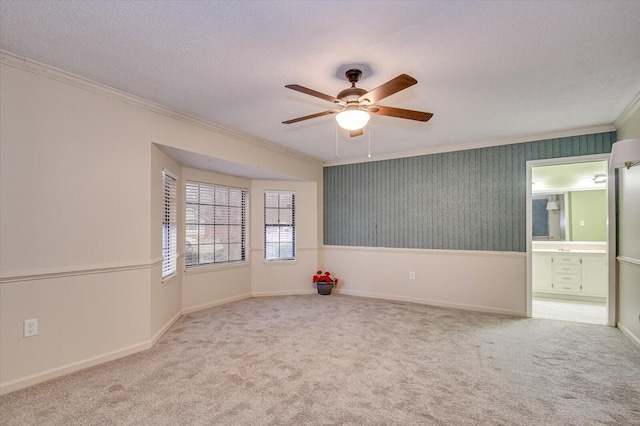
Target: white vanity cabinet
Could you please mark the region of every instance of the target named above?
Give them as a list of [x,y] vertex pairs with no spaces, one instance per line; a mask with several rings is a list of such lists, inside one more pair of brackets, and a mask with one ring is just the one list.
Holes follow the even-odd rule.
[[606,298],[608,285],[608,268],[607,257],[605,253],[585,253],[573,252],[569,253],[549,252],[534,252],[532,256],[532,275],[533,291],[537,293],[546,293],[550,295],[574,295]]
[[605,297],[607,296],[608,286],[608,264],[606,254],[582,254],[582,294],[590,296]]
[[533,292],[553,292],[552,278],[553,270],[553,254],[547,253],[534,253],[532,257],[532,274]]

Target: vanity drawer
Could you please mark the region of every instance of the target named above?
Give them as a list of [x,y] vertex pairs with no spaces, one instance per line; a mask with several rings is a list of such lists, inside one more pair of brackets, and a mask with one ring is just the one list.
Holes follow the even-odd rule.
[[580,279],[579,275],[573,275],[555,274],[554,279],[554,283],[558,285],[565,284],[575,284],[579,286],[580,283]]
[[580,256],[576,256],[566,255],[564,256],[554,256],[554,263],[559,264],[566,264],[579,265],[580,263]]
[[554,270],[556,274],[568,274],[577,275],[581,272],[581,268],[579,264],[559,264],[555,265]]
[[554,287],[555,292],[570,293],[579,293],[580,291],[580,287],[579,283],[556,283]]

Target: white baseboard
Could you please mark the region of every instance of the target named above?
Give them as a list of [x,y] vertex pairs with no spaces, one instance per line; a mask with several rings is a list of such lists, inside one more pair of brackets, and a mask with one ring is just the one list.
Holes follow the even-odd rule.
[[187,308],[183,308],[182,313],[183,315],[210,308],[213,307],[245,299],[253,297],[251,293],[247,293],[227,298]]
[[563,300],[580,301],[598,303],[606,303],[606,297],[590,296],[586,296],[571,294],[566,295],[564,294],[533,291],[531,296],[536,297],[550,299]]
[[355,296],[397,301],[402,301],[406,302],[450,308],[472,311],[505,315],[522,317],[526,317],[526,313],[518,311],[486,306],[474,305],[457,303],[428,299],[398,296],[368,292],[348,290],[341,289],[339,293],[342,294]]
[[91,358],[52,369],[22,378],[0,384],[0,395],[5,394],[37,384],[68,374],[127,356],[153,347],[151,340],[144,342],[121,349],[102,355]]
[[151,347],[155,346],[155,345],[172,326],[183,316],[183,312],[180,311],[170,320],[152,337],[151,342]]
[[302,295],[314,294],[318,291],[314,289],[309,289],[307,290],[289,290],[275,291],[253,292],[251,294],[252,297],[260,297],[279,296]]
[[626,337],[630,339],[633,343],[640,348],[640,338],[639,336],[635,336],[631,331],[622,324],[618,322],[617,326]]

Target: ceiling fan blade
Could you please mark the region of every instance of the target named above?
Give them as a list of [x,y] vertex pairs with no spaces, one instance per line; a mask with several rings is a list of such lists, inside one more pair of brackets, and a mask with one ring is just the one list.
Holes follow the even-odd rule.
[[363,129],[359,129],[357,130],[353,130],[349,131],[349,133],[350,137],[354,137],[363,135],[364,132]]
[[340,112],[340,110],[328,110],[322,112],[313,114],[311,115],[301,117],[281,122],[284,124],[290,124],[305,120],[323,116]]
[[332,96],[327,95],[305,87],[295,84],[290,85],[286,85],[285,87],[303,93],[320,98],[321,99],[326,100],[333,103],[339,104],[343,104],[342,101]]
[[391,95],[407,88],[417,83],[417,80],[406,74],[402,74],[385,83],[360,97],[357,101],[362,102],[366,100],[371,104],[375,103]]
[[377,115],[381,115],[394,117],[413,120],[425,122],[429,120],[433,115],[432,113],[397,108],[378,105],[376,105],[367,109],[367,111],[373,114]]

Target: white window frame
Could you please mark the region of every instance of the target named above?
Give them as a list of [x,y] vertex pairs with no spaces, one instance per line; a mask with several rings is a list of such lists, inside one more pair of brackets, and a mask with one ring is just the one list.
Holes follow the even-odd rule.
[[[291,191],[284,191],[266,190],[264,193],[264,239],[263,248],[264,252],[263,256],[265,262],[280,261],[296,261],[296,238],[295,215],[295,192]],[[278,196],[277,206],[269,205],[267,201],[268,196]],[[281,255],[283,245],[291,245],[290,251],[292,256]],[[285,206],[282,205],[282,194],[291,198],[291,206]],[[283,232],[289,230],[291,234],[291,241],[282,241]],[[278,244],[278,256],[269,256],[273,251],[273,245]],[[278,237],[274,241],[274,228],[278,228]]]
[[177,176],[163,168],[162,173],[163,203],[162,212],[162,280],[164,281],[177,273],[177,261],[178,257],[177,250],[177,188],[178,180]]
[[[247,263],[247,210],[248,190],[244,188],[238,188],[203,182],[187,181],[185,187],[185,267],[187,271],[192,271],[198,268],[217,267]],[[216,200],[216,194],[225,194],[230,195],[239,193],[241,198],[240,205],[231,204],[228,197],[226,202]],[[240,228],[240,242],[232,241],[232,228]],[[228,259],[232,246],[240,251],[239,258]],[[239,207],[241,216],[239,223],[233,223],[237,220],[231,212]],[[206,252],[211,247],[211,259],[205,260]],[[197,200],[192,202],[193,191],[197,191]],[[227,212],[226,216],[219,217],[218,210]],[[206,235],[213,235],[213,243],[206,239]],[[222,231],[218,241],[217,231]],[[207,198],[213,193],[213,198]],[[220,252],[221,258],[217,257]]]

